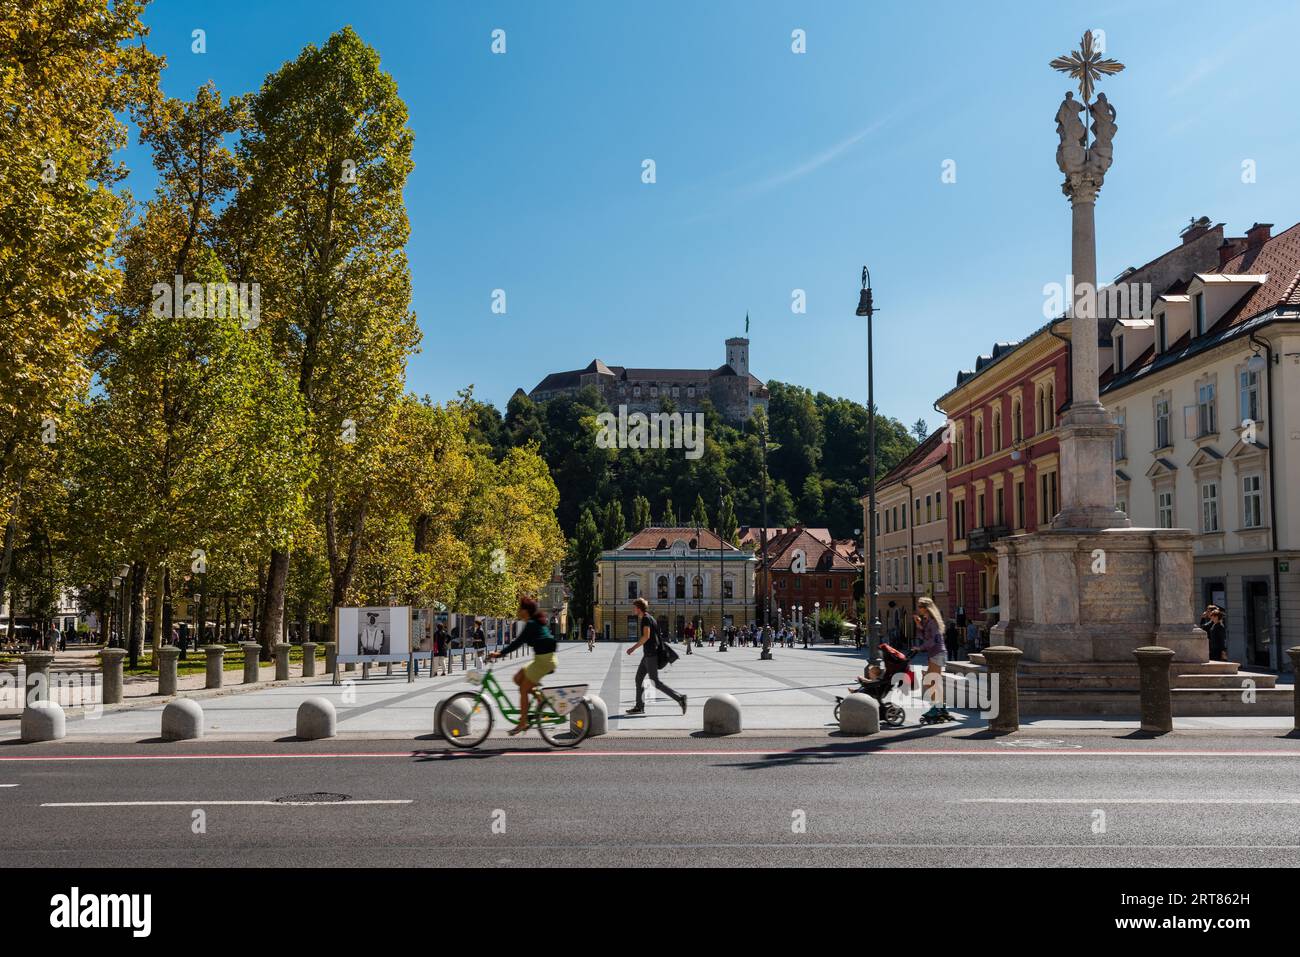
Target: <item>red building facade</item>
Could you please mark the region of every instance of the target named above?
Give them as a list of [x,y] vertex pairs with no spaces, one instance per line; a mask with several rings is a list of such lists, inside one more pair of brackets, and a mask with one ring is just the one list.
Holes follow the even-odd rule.
[[983,622],[996,616],[999,597],[996,551],[992,544],[1004,536],[1032,532],[1050,523],[1060,506],[1058,420],[1068,400],[1068,355],[1065,343],[1045,326],[1020,343],[997,343],[990,355],[979,357],[975,370],[959,373],[957,386],[935,403],[948,419],[949,450],[947,476],[949,555],[945,614],[958,619]]

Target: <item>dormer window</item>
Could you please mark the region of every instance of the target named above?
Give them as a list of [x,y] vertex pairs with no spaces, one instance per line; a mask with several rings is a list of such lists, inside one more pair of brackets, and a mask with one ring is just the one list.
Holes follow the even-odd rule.
[[1124,336],[1116,336],[1114,339],[1114,350],[1115,356],[1114,365],[1115,373],[1118,374],[1123,371],[1124,365]]
[[1164,353],[1167,349],[1167,318],[1165,313],[1162,313],[1156,317],[1156,349],[1158,353]]
[[1205,325],[1205,306],[1203,293],[1195,293],[1192,299],[1193,303],[1194,324],[1195,334],[1197,336],[1203,335],[1206,330]]

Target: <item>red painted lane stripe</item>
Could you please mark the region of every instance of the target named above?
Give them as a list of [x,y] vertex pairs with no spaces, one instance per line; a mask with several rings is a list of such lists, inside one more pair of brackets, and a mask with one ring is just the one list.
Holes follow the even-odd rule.
[[321,759],[385,759],[442,756],[456,758],[487,754],[505,757],[554,757],[755,756],[917,756],[994,756],[1017,757],[1050,756],[1189,757],[1300,757],[1300,751],[1264,750],[1181,750],[1158,751],[1087,749],[1027,749],[1023,750],[949,749],[890,749],[860,750],[773,750],[767,749],[594,751],[590,750],[516,751],[345,752],[291,753],[125,755],[0,756],[0,762],[123,761]]

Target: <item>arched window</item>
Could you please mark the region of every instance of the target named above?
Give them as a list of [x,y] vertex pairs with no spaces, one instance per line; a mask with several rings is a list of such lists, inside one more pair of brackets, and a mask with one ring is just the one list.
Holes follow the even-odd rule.
[[1017,396],[1013,403],[1012,420],[1012,430],[1013,442],[1018,443],[1023,440],[1023,422],[1022,405],[1020,400]]
[[686,595],[686,581],[684,576],[678,575],[680,576],[676,576],[675,585],[675,599],[685,599]]
[[1055,424],[1055,410],[1054,383],[1048,383],[1045,389],[1045,396],[1046,406],[1045,417],[1046,429],[1054,428]]
[[703,592],[703,581],[702,577],[697,575],[693,579],[693,597],[696,599],[701,599],[704,597]]
[[993,451],[1000,451],[1004,446],[1003,440],[1002,421],[1001,413],[1000,409],[994,409],[992,417],[993,429]]
[[634,599],[638,597],[638,583],[636,579],[632,578],[627,580],[627,599]]
[[985,455],[984,443],[984,432],[982,419],[976,422],[976,446],[975,457],[977,461]]
[[659,576],[657,580],[657,595],[658,599],[664,600],[668,599],[668,580],[667,576]]
[[1044,432],[1047,428],[1046,423],[1047,419],[1046,414],[1046,401],[1045,388],[1040,384],[1036,389],[1036,434]]

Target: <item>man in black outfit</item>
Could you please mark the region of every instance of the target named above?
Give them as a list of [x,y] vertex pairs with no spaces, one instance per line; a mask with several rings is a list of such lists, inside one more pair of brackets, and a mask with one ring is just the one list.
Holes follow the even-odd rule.
[[636,705],[626,713],[631,714],[642,714],[645,710],[643,695],[643,683],[647,675],[655,687],[677,702],[685,715],[687,708],[687,697],[676,692],[659,679],[659,638],[657,624],[648,613],[648,602],[643,598],[638,597],[634,602],[634,609],[639,621],[639,640],[627,649],[627,655],[633,654],[638,648],[642,648],[643,656],[636,675]]

